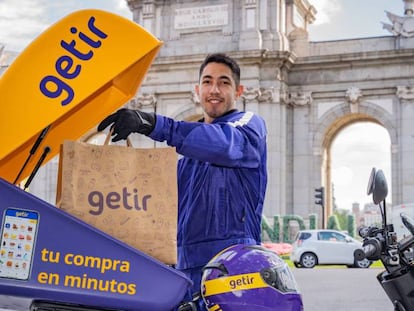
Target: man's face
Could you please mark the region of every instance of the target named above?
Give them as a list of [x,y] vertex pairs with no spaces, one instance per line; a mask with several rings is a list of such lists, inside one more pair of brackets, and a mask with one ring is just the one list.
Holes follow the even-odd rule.
[[205,122],[210,123],[215,119],[221,116],[230,110],[235,108],[235,103],[237,99],[243,92],[243,87],[241,86],[237,87],[233,78],[231,69],[224,64],[211,62],[205,67],[200,78],[199,84],[196,86],[195,90],[200,100],[201,105],[204,111]]

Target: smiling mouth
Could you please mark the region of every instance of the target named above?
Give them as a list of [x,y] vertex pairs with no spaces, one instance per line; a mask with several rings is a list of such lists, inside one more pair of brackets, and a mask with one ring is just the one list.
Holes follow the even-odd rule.
[[222,102],[222,99],[215,98],[212,98],[208,99],[208,102],[212,104],[218,104]]

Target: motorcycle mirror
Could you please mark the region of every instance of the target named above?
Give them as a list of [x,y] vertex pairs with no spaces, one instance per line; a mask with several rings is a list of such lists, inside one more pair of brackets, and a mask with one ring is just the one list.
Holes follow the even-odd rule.
[[374,175],[373,187],[372,191],[373,197],[373,203],[378,204],[386,198],[388,193],[388,189],[387,182],[382,170],[378,170]]
[[374,187],[374,180],[376,172],[376,170],[374,166],[371,171],[371,172],[368,183],[367,191],[367,195],[368,195],[372,194]]

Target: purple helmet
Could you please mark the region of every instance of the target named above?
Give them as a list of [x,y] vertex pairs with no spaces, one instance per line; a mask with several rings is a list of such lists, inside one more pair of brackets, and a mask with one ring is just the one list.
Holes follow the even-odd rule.
[[269,311],[273,310],[282,311],[303,311],[303,305],[301,296],[298,290],[296,282],[287,264],[274,252],[266,249],[257,245],[233,245],[220,252],[203,268],[202,285],[202,296],[209,310],[226,311]]

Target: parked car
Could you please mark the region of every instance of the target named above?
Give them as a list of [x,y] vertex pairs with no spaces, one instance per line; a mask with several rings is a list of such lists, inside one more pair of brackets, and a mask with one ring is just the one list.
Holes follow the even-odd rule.
[[354,259],[354,250],[362,248],[362,242],[361,242],[342,232],[335,230],[320,229],[322,230],[302,230],[297,233],[290,256],[290,259],[297,268],[312,268],[318,265],[345,265],[349,267],[364,268],[368,268],[372,263],[369,259],[364,259],[359,261]]

